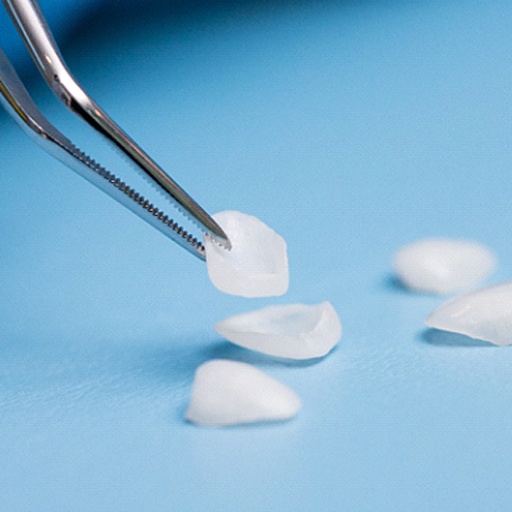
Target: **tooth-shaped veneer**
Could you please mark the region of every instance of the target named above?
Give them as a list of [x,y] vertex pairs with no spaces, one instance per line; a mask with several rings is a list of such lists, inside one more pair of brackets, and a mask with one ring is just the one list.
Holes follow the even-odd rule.
[[300,398],[288,387],[251,365],[245,363],[227,360],[212,360],[201,365],[196,371],[189,406],[184,417],[189,421],[202,426],[222,426],[289,419],[296,415],[301,406]]
[[492,272],[496,264],[496,259],[493,253],[485,247],[477,243],[463,240],[438,238],[420,240],[404,247],[397,252],[394,259],[394,268],[396,276],[410,290],[442,294],[448,294],[467,290],[477,285]]
[[227,234],[233,248],[229,251],[218,245],[212,237],[206,236],[204,241],[208,274],[213,284],[220,290],[229,294],[250,297],[278,296],[283,294],[288,290],[289,276],[286,242],[283,238],[256,217],[235,211],[223,211],[212,216]]
[[463,334],[472,338],[480,339],[501,346],[512,344],[512,281],[500,285],[488,287],[453,299],[443,304],[425,320],[426,325],[436,329]]
[[230,341],[243,347],[275,356],[296,359],[306,359],[322,357],[331,351],[338,342],[342,333],[342,327],[338,316],[332,305],[328,301],[315,305],[296,304],[272,306],[228,318],[215,326],[217,332]]

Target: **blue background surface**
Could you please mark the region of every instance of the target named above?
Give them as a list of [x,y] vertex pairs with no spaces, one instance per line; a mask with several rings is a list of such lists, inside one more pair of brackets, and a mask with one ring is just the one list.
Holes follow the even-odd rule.
[[[444,299],[408,293],[395,284],[389,271],[392,254],[403,244],[424,236],[451,236],[475,239],[495,249],[501,264],[489,283],[512,278],[511,82],[512,72],[512,2],[447,0],[276,2],[178,4],[173,6],[111,3],[61,31],[64,57],[86,90],[194,197],[211,212],[233,208],[257,215],[283,235],[288,242],[292,286],[283,298],[250,300],[223,295],[210,285],[204,265],[93,188],[31,143],[5,114],[0,115],[0,189],[2,193],[0,224],[0,510],[4,511],[284,511],[511,511],[512,350],[424,329],[423,318]],[[303,411],[289,423],[225,429],[199,429],[183,421],[195,367],[216,356],[251,362],[294,388],[303,399]],[[298,364],[278,361],[234,347],[217,337],[212,325],[230,315],[272,303],[315,302],[330,300],[338,311],[345,330],[338,348],[324,360]],[[79,145],[116,171],[126,165],[52,98],[30,67],[25,67],[3,24],[1,33],[44,113]],[[57,25],[65,20],[50,1],[41,2]]]

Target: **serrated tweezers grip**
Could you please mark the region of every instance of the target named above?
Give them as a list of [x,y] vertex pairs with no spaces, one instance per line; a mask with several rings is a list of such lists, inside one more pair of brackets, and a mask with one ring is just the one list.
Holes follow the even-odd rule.
[[135,163],[137,169],[170,199],[178,209],[188,216],[206,233],[210,234],[222,245],[229,249],[230,245],[228,238],[218,224],[127,135],[85,92],[71,74],[62,57],[39,6],[35,0],[2,0],[6,7],[41,73],[52,90],[63,103],[114,144]]
[[158,230],[198,257],[204,260],[204,248],[201,242],[188,233],[177,223],[128,185],[76,147],[56,128],[44,117],[35,104],[2,50],[0,50],[0,102],[29,136],[48,152],[71,168],[84,178],[135,213]]

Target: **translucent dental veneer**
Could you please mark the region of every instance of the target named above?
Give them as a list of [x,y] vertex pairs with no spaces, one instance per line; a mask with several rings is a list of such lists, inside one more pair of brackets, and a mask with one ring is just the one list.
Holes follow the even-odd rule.
[[240,346],[274,356],[296,359],[307,359],[321,357],[329,353],[338,342],[342,333],[342,327],[338,316],[332,305],[328,301],[317,305],[294,304],[273,306],[228,318],[215,326],[217,332],[230,341]]
[[225,426],[267,421],[286,420],[296,415],[301,406],[300,398],[288,387],[251,365],[244,363],[226,360],[212,360],[201,365],[196,371],[189,406],[185,416],[187,420],[201,426]]
[[496,258],[490,250],[479,244],[470,241],[440,238],[420,240],[404,247],[397,252],[394,259],[394,270],[397,277],[410,290],[440,294],[448,294],[467,290],[477,285],[492,272],[496,264]]
[[424,320],[427,326],[445,331],[454,332],[502,346],[512,344],[512,281],[503,284],[489,287],[464,295],[455,298],[443,304]]
[[256,217],[235,211],[223,211],[212,216],[224,230],[231,242],[232,248],[229,252],[218,245],[212,238],[208,236],[204,239],[208,274],[213,284],[220,290],[229,294],[250,297],[278,296],[283,294],[288,290],[289,276],[286,242],[283,238]]

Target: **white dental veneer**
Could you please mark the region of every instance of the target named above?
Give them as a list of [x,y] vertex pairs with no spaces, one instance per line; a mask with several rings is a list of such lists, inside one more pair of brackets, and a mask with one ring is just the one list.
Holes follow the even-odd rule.
[[255,367],[245,363],[226,360],[213,360],[203,364],[196,370],[189,407],[185,415],[187,420],[201,426],[225,426],[267,421],[286,420],[296,415],[301,406],[301,400],[293,391],[286,386]]
[[426,325],[432,328],[461,334],[502,346],[512,344],[512,281],[503,284],[489,287],[455,298],[443,304],[425,320]]
[[449,294],[467,290],[477,285],[494,270],[496,263],[496,258],[490,250],[478,243],[462,240],[440,238],[420,240],[404,247],[397,252],[394,259],[394,268],[396,276],[407,288],[416,291],[440,294]]
[[283,238],[256,217],[235,211],[223,211],[212,216],[224,230],[231,242],[233,248],[229,251],[221,247],[210,237],[206,236],[204,241],[208,274],[213,284],[220,290],[229,294],[247,297],[255,297],[278,296],[283,294],[288,290],[289,276],[286,242]]
[[295,359],[306,359],[322,357],[331,351],[338,342],[342,333],[342,327],[338,316],[332,305],[328,301],[317,305],[294,304],[273,306],[228,318],[215,326],[217,332],[230,341],[240,346],[274,356]]

